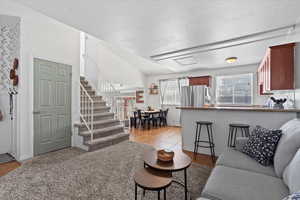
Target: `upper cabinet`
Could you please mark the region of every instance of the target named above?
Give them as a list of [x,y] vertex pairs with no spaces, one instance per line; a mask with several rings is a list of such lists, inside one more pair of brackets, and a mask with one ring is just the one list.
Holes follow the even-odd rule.
[[202,76],[198,77],[189,77],[189,84],[190,86],[199,85],[206,85],[208,87],[212,86],[211,85],[211,78],[212,80],[211,76]]
[[282,45],[273,46],[268,49],[265,56],[262,61],[258,69],[258,83],[259,91],[261,95],[268,94],[273,90],[289,90],[295,88],[294,83],[294,49],[295,43],[291,43]]

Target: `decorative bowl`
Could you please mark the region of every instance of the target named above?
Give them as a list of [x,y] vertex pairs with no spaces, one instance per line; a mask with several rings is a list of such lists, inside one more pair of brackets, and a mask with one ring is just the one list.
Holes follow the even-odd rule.
[[160,161],[165,162],[169,162],[173,161],[174,156],[174,152],[172,151],[165,151],[163,148],[162,150],[158,150],[157,153],[157,159]]

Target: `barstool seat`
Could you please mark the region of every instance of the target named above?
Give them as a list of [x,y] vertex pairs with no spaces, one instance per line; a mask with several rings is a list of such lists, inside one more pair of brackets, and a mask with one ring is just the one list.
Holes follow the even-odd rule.
[[[196,132],[194,144],[194,155],[195,157],[198,152],[198,149],[199,147],[204,148],[209,148],[210,150],[212,161],[214,164],[215,160],[215,152],[214,148],[215,146],[213,137],[212,126],[213,122],[207,121],[196,121]],[[201,134],[202,126],[206,126],[208,140],[201,140]]]
[[230,124],[228,125],[232,127],[243,128],[248,128],[251,126],[247,124]]
[[249,132],[250,125],[246,124],[236,123],[233,123],[229,124],[229,132],[227,146],[232,148],[236,146],[236,141],[237,133],[238,129],[240,129],[242,138],[243,137],[249,137],[250,133]]
[[212,125],[213,123],[209,121],[196,121],[196,124],[208,125]]

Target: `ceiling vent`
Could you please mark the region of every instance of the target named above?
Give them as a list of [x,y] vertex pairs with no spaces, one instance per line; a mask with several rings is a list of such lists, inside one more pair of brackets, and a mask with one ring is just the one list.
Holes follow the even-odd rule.
[[186,56],[188,57],[183,57],[174,59],[174,61],[183,66],[192,65],[197,64],[197,63],[196,59],[192,56]]

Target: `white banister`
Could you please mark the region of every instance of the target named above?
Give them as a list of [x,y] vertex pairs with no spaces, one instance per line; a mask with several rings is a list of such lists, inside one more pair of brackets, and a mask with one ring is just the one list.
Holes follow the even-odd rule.
[[[109,81],[105,80],[99,80],[98,83],[98,91],[106,102],[109,107],[111,112],[115,113],[115,118],[121,121],[122,122],[129,119],[129,117],[132,113],[136,105],[134,100],[135,96],[131,95],[122,95],[119,90],[117,90],[113,84]],[[125,102],[126,100],[124,99],[128,99],[131,98],[131,100],[127,100],[127,102]]]
[[91,142],[93,141],[94,137],[93,132],[94,134],[94,102],[93,100],[83,85],[80,82],[80,92],[81,104],[80,117],[83,122],[87,128],[90,133],[91,137]]

